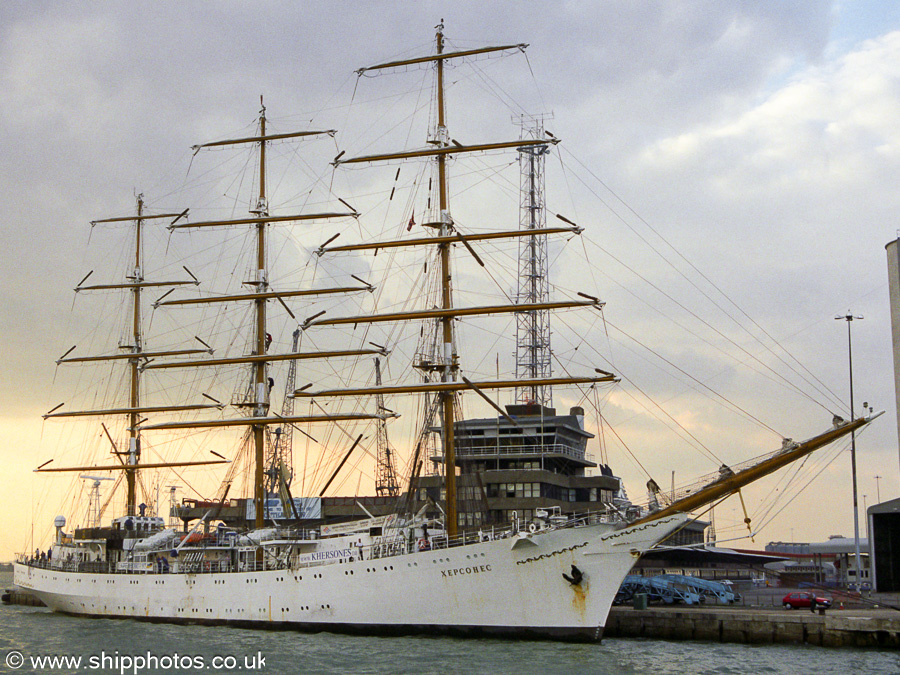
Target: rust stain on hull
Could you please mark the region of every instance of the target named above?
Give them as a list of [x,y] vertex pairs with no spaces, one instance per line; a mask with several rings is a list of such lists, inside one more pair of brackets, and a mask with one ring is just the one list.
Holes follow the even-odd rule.
[[573,592],[572,601],[573,607],[578,614],[583,617],[586,610],[586,598],[589,584],[585,578],[580,585],[572,585]]

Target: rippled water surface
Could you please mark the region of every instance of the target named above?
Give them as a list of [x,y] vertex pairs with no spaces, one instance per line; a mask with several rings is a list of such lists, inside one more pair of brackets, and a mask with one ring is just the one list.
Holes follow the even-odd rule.
[[[80,618],[50,613],[47,609],[1,606],[0,611],[0,673],[249,673],[303,673],[420,674],[438,673],[471,674],[489,673],[581,675],[591,673],[621,675],[757,674],[884,675],[900,673],[900,652],[822,648],[803,645],[751,646],[711,643],[608,639],[597,645],[417,637],[365,637],[217,627],[168,625],[122,620]],[[56,666],[34,660],[44,657],[67,657],[82,660]],[[11,575],[1,574],[0,587],[9,587]],[[21,653],[23,664],[16,669],[17,653]]]

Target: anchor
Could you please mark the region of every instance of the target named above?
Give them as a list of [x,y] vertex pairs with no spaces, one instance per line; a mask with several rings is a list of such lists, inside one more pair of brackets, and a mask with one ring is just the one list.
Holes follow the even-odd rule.
[[564,573],[562,574],[563,578],[571,584],[575,586],[580,585],[583,578],[583,574],[579,568],[572,564],[571,569],[571,576]]

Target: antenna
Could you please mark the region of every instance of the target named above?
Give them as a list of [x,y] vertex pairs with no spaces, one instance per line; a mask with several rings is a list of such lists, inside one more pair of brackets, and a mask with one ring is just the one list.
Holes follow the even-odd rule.
[[[294,425],[286,423],[276,429],[274,441],[270,439],[265,469],[266,482],[265,489],[267,495],[279,495],[281,478],[289,489],[293,476],[292,441]],[[297,361],[293,359],[289,361],[281,417],[292,417],[294,408],[294,399],[289,395],[294,392],[295,388]],[[292,333],[292,353],[298,353],[301,332],[299,328]],[[284,512],[289,514],[289,505],[283,503]]]
[[89,502],[87,514],[88,526],[93,528],[100,526],[100,489],[101,481],[115,480],[111,477],[104,477],[89,475],[79,475],[80,479],[93,481],[90,492]]
[[169,491],[169,505],[170,503],[168,522],[168,527],[178,527],[178,519],[176,513],[177,502],[176,499],[176,491],[183,486],[177,485],[167,485],[166,487]]
[[[376,433],[377,459],[375,488],[378,496],[398,497],[400,492],[394,465],[393,450],[388,439],[386,420],[383,418],[376,421]],[[377,413],[383,416],[388,410],[384,404],[384,396],[379,392],[376,396]],[[380,359],[376,357],[375,362],[376,387],[380,387],[382,383],[380,364]]]
[[[550,342],[549,309],[517,313],[516,358],[516,379],[537,379],[550,377],[552,373]],[[520,181],[520,230],[544,229],[546,222],[546,209],[544,201],[544,176],[545,158],[550,145],[532,145],[519,147]],[[519,238],[519,252],[517,304],[534,304],[547,302],[549,298],[547,235],[533,235]],[[552,391],[550,386],[536,385],[516,389],[516,402],[552,406]],[[517,118],[521,126],[521,138],[545,139],[544,121],[553,115],[521,116]]]

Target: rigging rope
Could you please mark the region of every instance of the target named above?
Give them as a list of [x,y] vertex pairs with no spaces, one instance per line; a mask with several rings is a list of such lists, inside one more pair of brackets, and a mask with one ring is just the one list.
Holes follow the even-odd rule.
[[[780,438],[785,436],[776,431],[740,406],[726,398],[660,354],[643,345],[636,339],[614,324],[607,322],[608,325],[636,343],[641,345],[677,371],[687,377],[701,387],[709,392],[715,397],[720,399],[730,406],[739,411],[749,419],[753,420],[762,427],[768,430]],[[633,382],[630,383],[635,386]]]
[[[833,402],[843,405],[839,398],[769,333],[754,320],[680,252],[582,162],[573,154],[567,150],[574,160],[595,180],[705,281],[796,363],[806,374],[801,373],[793,366],[787,362],[768,345],[744,326],[720,304],[661,253],[586,182],[580,179],[583,186],[587,189],[602,203],[630,230],[680,276],[704,297],[780,362],[823,396],[830,396]],[[713,330],[740,350],[757,360],[735,342],[714,328]],[[812,401],[830,413],[828,406],[804,394]],[[791,383],[782,375],[773,370],[786,383],[800,392],[799,388]],[[684,309],[697,318],[695,314],[679,304]]]

